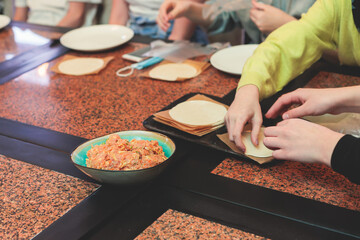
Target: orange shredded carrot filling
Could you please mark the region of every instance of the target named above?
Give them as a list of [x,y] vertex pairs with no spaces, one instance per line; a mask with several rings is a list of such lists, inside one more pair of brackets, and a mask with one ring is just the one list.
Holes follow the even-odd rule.
[[136,170],[148,168],[155,166],[163,162],[167,159],[161,146],[159,146],[158,142],[154,140],[136,140],[134,139],[130,141],[123,139],[118,134],[112,134],[108,139],[105,144],[93,146],[87,153],[86,165],[88,167],[107,170]]

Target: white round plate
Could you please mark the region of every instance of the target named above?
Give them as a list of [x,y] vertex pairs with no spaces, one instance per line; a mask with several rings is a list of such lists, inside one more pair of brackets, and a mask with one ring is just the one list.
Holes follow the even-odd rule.
[[84,27],[69,31],[61,37],[60,41],[62,45],[68,48],[75,50],[88,52],[95,51],[100,51],[110,49],[114,47],[119,46],[125,43],[131,39],[134,35],[133,30],[125,26],[105,24],[103,25],[95,25],[87,27]]
[[0,15],[0,29],[4,28],[5,27],[9,24],[11,20],[8,16],[4,15]]
[[240,45],[227,48],[221,50],[212,55],[210,59],[211,65],[221,71],[226,72],[231,74],[240,75],[242,74],[242,70],[247,59],[252,55],[254,51],[258,46],[258,44],[247,44],[243,45]]

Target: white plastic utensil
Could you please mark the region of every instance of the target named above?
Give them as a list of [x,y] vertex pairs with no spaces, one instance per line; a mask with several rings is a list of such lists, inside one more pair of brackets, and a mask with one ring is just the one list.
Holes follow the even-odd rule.
[[[120,77],[126,77],[131,75],[134,71],[134,69],[136,69],[140,70],[158,63],[165,59],[161,58],[162,57],[153,57],[151,58],[146,60],[138,63],[135,63],[125,67],[118,70],[117,69],[116,75]],[[130,70],[130,71],[126,73],[122,73],[128,70]]]

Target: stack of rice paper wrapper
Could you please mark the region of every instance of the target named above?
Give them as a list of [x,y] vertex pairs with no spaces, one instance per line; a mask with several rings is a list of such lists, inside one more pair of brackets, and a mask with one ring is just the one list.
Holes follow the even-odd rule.
[[187,101],[180,103],[174,107],[172,109],[160,112],[154,114],[154,120],[167,125],[178,129],[185,132],[198,136],[203,136],[220,128],[224,126],[224,118],[228,108],[229,107],[203,95],[199,94],[188,99]]

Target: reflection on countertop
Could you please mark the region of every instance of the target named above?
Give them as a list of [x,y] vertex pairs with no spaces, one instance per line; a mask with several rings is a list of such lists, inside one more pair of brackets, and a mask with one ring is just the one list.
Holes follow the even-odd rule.
[[7,28],[0,32],[0,36],[1,40],[0,46],[2,50],[0,53],[0,62],[11,59],[20,54],[33,49],[37,47],[48,43],[51,41],[50,36],[43,35],[45,36],[40,35],[42,31],[38,31],[27,29],[23,29],[19,27],[15,26],[10,26],[12,27]]

